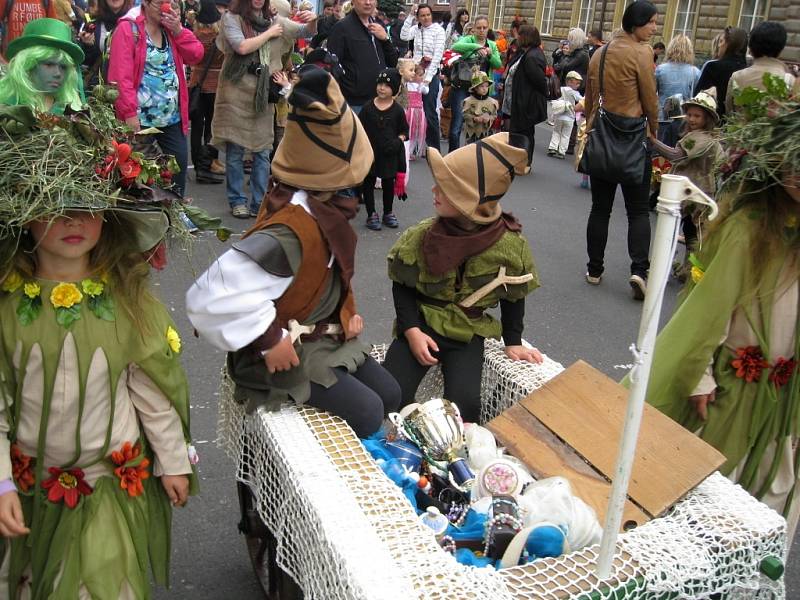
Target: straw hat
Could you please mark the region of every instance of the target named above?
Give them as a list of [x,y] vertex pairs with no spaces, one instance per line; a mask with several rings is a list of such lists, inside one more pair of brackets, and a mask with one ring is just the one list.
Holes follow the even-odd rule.
[[291,109],[283,138],[277,149],[272,164],[272,171],[276,178],[286,184],[302,189],[314,191],[334,191],[359,186],[370,169],[374,158],[370,142],[359,120],[347,104],[335,79],[326,71],[314,65],[303,65],[298,70],[299,80],[294,87],[288,99]]
[[508,189],[515,176],[528,173],[527,137],[506,133],[498,133],[453,151],[444,157],[434,148],[428,148],[428,161],[435,181],[450,201],[462,214],[475,223],[484,224],[493,222],[501,216],[500,200]]
[[57,19],[47,18],[41,18],[30,21],[25,27],[21,36],[11,41],[8,46],[6,56],[9,61],[22,50],[36,46],[45,46],[61,50],[68,54],[76,66],[80,66],[84,60],[84,53],[80,46],[72,42],[72,30],[67,24]]
[[682,107],[685,111],[687,107],[692,106],[698,107],[706,111],[709,115],[714,120],[715,124],[719,122],[719,116],[717,112],[716,90],[715,86],[711,88],[701,91],[694,97],[682,103]]

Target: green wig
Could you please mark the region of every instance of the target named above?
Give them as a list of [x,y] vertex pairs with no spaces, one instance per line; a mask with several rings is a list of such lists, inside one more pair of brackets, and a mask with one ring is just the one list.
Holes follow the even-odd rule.
[[53,59],[63,62],[67,67],[63,84],[56,93],[54,106],[69,107],[75,110],[79,110],[83,103],[81,97],[78,71],[72,58],[63,50],[42,45],[38,45],[22,50],[12,58],[7,68],[7,73],[0,81],[0,103],[12,105],[27,105],[43,112],[47,111],[43,93],[35,88],[31,80],[31,72],[43,61]]

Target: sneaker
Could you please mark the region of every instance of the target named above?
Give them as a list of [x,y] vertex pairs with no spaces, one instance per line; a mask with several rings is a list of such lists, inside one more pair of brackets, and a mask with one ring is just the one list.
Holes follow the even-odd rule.
[[630,276],[629,283],[633,292],[633,299],[640,301],[644,300],[646,293],[646,279],[639,275],[634,274]]
[[556,158],[564,160],[566,157],[567,156],[563,153],[558,152],[555,156],[556,156]]
[[249,211],[249,216],[254,218],[258,217],[259,211],[259,209],[257,208],[250,208]]
[[587,272],[585,275],[586,282],[592,285],[598,285],[601,283],[602,275],[598,276],[592,276]]
[[382,220],[382,224],[390,228],[398,228],[399,224],[398,220],[394,214],[390,212],[383,215]]
[[547,154],[547,156],[551,156],[551,157],[555,155],[556,154],[556,150],[552,149],[548,149]]
[[236,218],[245,219],[251,218],[250,212],[246,205],[242,205],[244,204],[232,207],[231,212],[232,216]]
[[366,224],[367,228],[374,231],[381,231],[382,227],[380,220],[377,213],[373,212],[367,219]]
[[252,170],[252,167],[253,163],[252,159],[245,159],[247,160],[243,160],[243,170],[245,174],[250,174]]

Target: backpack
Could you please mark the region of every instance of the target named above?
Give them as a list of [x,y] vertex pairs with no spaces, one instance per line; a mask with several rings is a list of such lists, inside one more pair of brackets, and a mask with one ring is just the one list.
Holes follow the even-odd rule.
[[545,70],[545,74],[547,86],[547,90],[546,97],[548,101],[558,100],[562,96],[561,89],[560,80],[553,67],[548,65]]

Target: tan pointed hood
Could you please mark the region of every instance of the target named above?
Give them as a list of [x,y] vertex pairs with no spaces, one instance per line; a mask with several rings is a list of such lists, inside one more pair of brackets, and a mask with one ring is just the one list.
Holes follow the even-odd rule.
[[291,109],[283,138],[278,147],[272,163],[272,172],[279,181],[297,188],[315,191],[334,191],[361,185],[373,162],[373,152],[368,138],[358,118],[348,106],[335,79],[323,69],[308,64],[299,69],[300,80],[296,83],[289,97]]
[[493,222],[502,215],[499,201],[508,189],[515,176],[528,173],[527,152],[524,146],[527,141],[524,137],[507,133],[498,133],[472,144],[466,145],[442,157],[440,153],[432,148],[428,148],[428,160],[434,179],[453,205],[465,216],[475,223],[484,224]]

